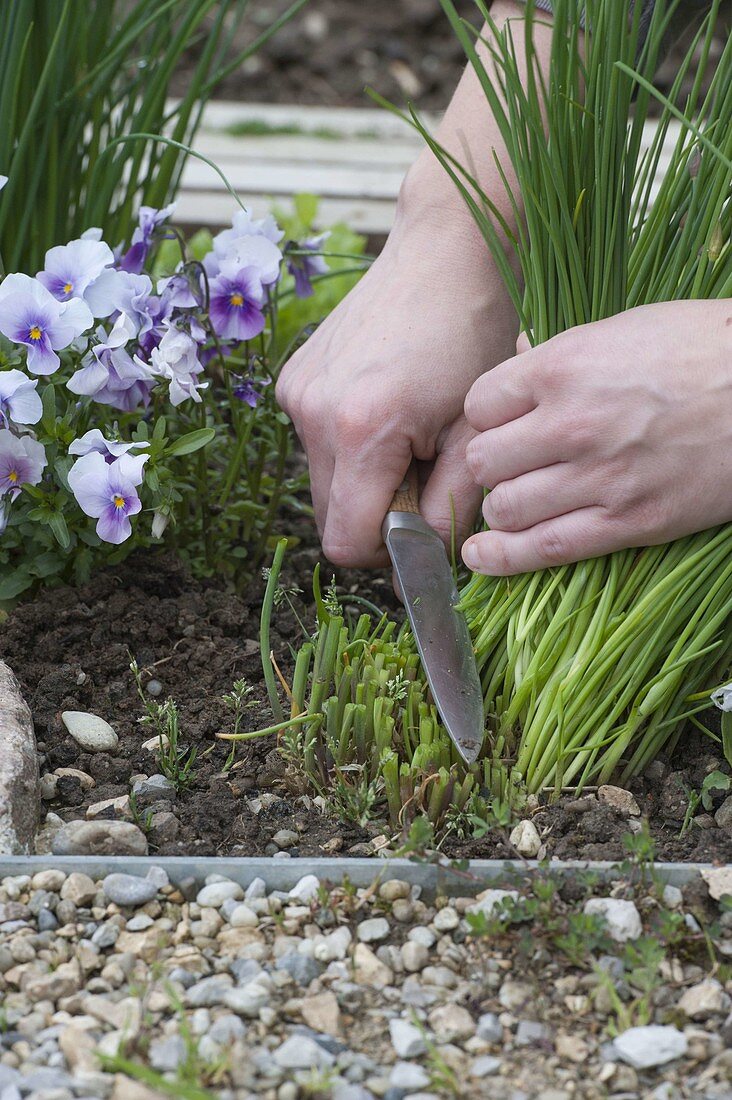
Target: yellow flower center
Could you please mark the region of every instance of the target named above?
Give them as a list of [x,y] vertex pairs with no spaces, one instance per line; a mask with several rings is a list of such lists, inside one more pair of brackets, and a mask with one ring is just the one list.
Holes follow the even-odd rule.
[[116,508],[119,509],[123,508],[125,504],[125,499],[121,495],[117,494],[113,497],[113,502]]
[[64,286],[64,293],[69,294],[72,292],[73,288],[73,284],[69,282],[67,282]]
[[8,474],[8,480],[12,483],[17,483],[18,479],[18,474],[16,470],[12,469]]
[[230,304],[235,307],[239,307],[243,306],[244,302],[243,295],[239,292],[234,292],[230,297]]
[[29,330],[29,338],[34,341],[39,341],[43,335],[42,330],[38,325],[32,325]]

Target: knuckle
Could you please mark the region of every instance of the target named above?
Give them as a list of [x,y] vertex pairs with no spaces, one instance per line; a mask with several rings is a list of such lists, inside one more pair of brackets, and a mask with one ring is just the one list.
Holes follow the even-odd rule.
[[491,526],[501,530],[514,530],[518,528],[519,516],[514,495],[504,485],[500,484],[488,493],[484,505],[484,514],[487,521]]
[[535,538],[537,551],[543,561],[549,564],[561,564],[571,559],[571,552],[568,558],[569,548],[566,541],[553,527],[549,527],[537,531]]
[[483,397],[483,389],[480,378],[471,388],[466,395],[464,403],[464,415],[469,424],[475,427],[479,427],[482,419],[482,410],[484,402]]
[[361,402],[345,406],[338,410],[335,419],[335,430],[336,438],[342,443],[348,446],[361,444],[374,434],[375,427],[378,422],[370,406]]
[[483,484],[485,464],[482,455],[482,446],[480,440],[478,439],[470,442],[466,448],[465,457],[467,467],[474,480],[479,484]]

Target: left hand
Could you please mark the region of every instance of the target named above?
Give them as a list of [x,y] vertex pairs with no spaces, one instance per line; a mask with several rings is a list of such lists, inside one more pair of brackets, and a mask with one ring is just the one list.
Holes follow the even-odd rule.
[[732,519],[732,300],[670,302],[636,308],[612,318],[570,330],[531,350],[523,335],[516,346],[519,355],[481,376],[467,395],[464,413],[478,435],[467,446],[466,460],[475,480],[490,490],[482,508],[490,530],[470,537],[463,546],[464,563],[475,571],[495,575],[510,575],[590,558],[624,548],[663,543]]

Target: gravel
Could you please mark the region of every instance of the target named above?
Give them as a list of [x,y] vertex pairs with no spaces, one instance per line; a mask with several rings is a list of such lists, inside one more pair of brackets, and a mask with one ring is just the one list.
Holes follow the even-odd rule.
[[[729,1100],[732,1071],[732,986],[726,966],[711,966],[705,934],[722,959],[732,956],[732,919],[708,898],[667,896],[653,887],[617,887],[611,896],[588,899],[580,890],[571,904],[555,899],[553,914],[501,925],[499,903],[507,897],[520,901],[520,891],[487,891],[476,900],[459,896],[440,899],[437,906],[414,895],[408,884],[392,880],[373,890],[332,887],[308,875],[290,892],[271,891],[261,879],[246,888],[213,873],[205,882],[170,883],[163,869],[152,865],[146,878],[114,873],[98,882],[82,871],[47,870],[0,881],[0,986],[4,1023],[0,1039],[0,1098],[10,1100],[155,1100],[164,1094],[134,1081],[127,1065],[165,1077],[165,1095],[186,1095],[184,1081],[194,1074],[201,1096],[219,1100],[420,1100],[462,1095],[499,1100]],[[677,927],[655,963],[657,981],[632,975],[634,940],[613,935],[621,926],[652,940],[662,910]],[[569,914],[586,938],[585,911],[601,915],[606,939],[583,960],[571,962],[561,953],[572,931]],[[476,935],[466,917],[477,910],[494,921],[485,935]],[[694,907],[706,933],[689,933],[684,922]],[[392,911],[399,902],[412,906],[412,921],[398,920]],[[545,939],[555,922],[558,941]]]

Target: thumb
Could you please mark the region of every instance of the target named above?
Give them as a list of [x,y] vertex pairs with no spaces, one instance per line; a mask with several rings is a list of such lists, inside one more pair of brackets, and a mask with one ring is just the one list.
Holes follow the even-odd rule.
[[517,355],[520,355],[527,351],[531,350],[532,345],[526,332],[521,330],[516,342],[516,351]]
[[463,417],[459,417],[444,433],[433,468],[421,494],[420,510],[425,519],[441,536],[449,550],[450,546],[454,511],[455,535],[458,549],[472,532],[483,497],[483,490],[475,482],[469,471],[466,460],[466,447],[476,434]]

